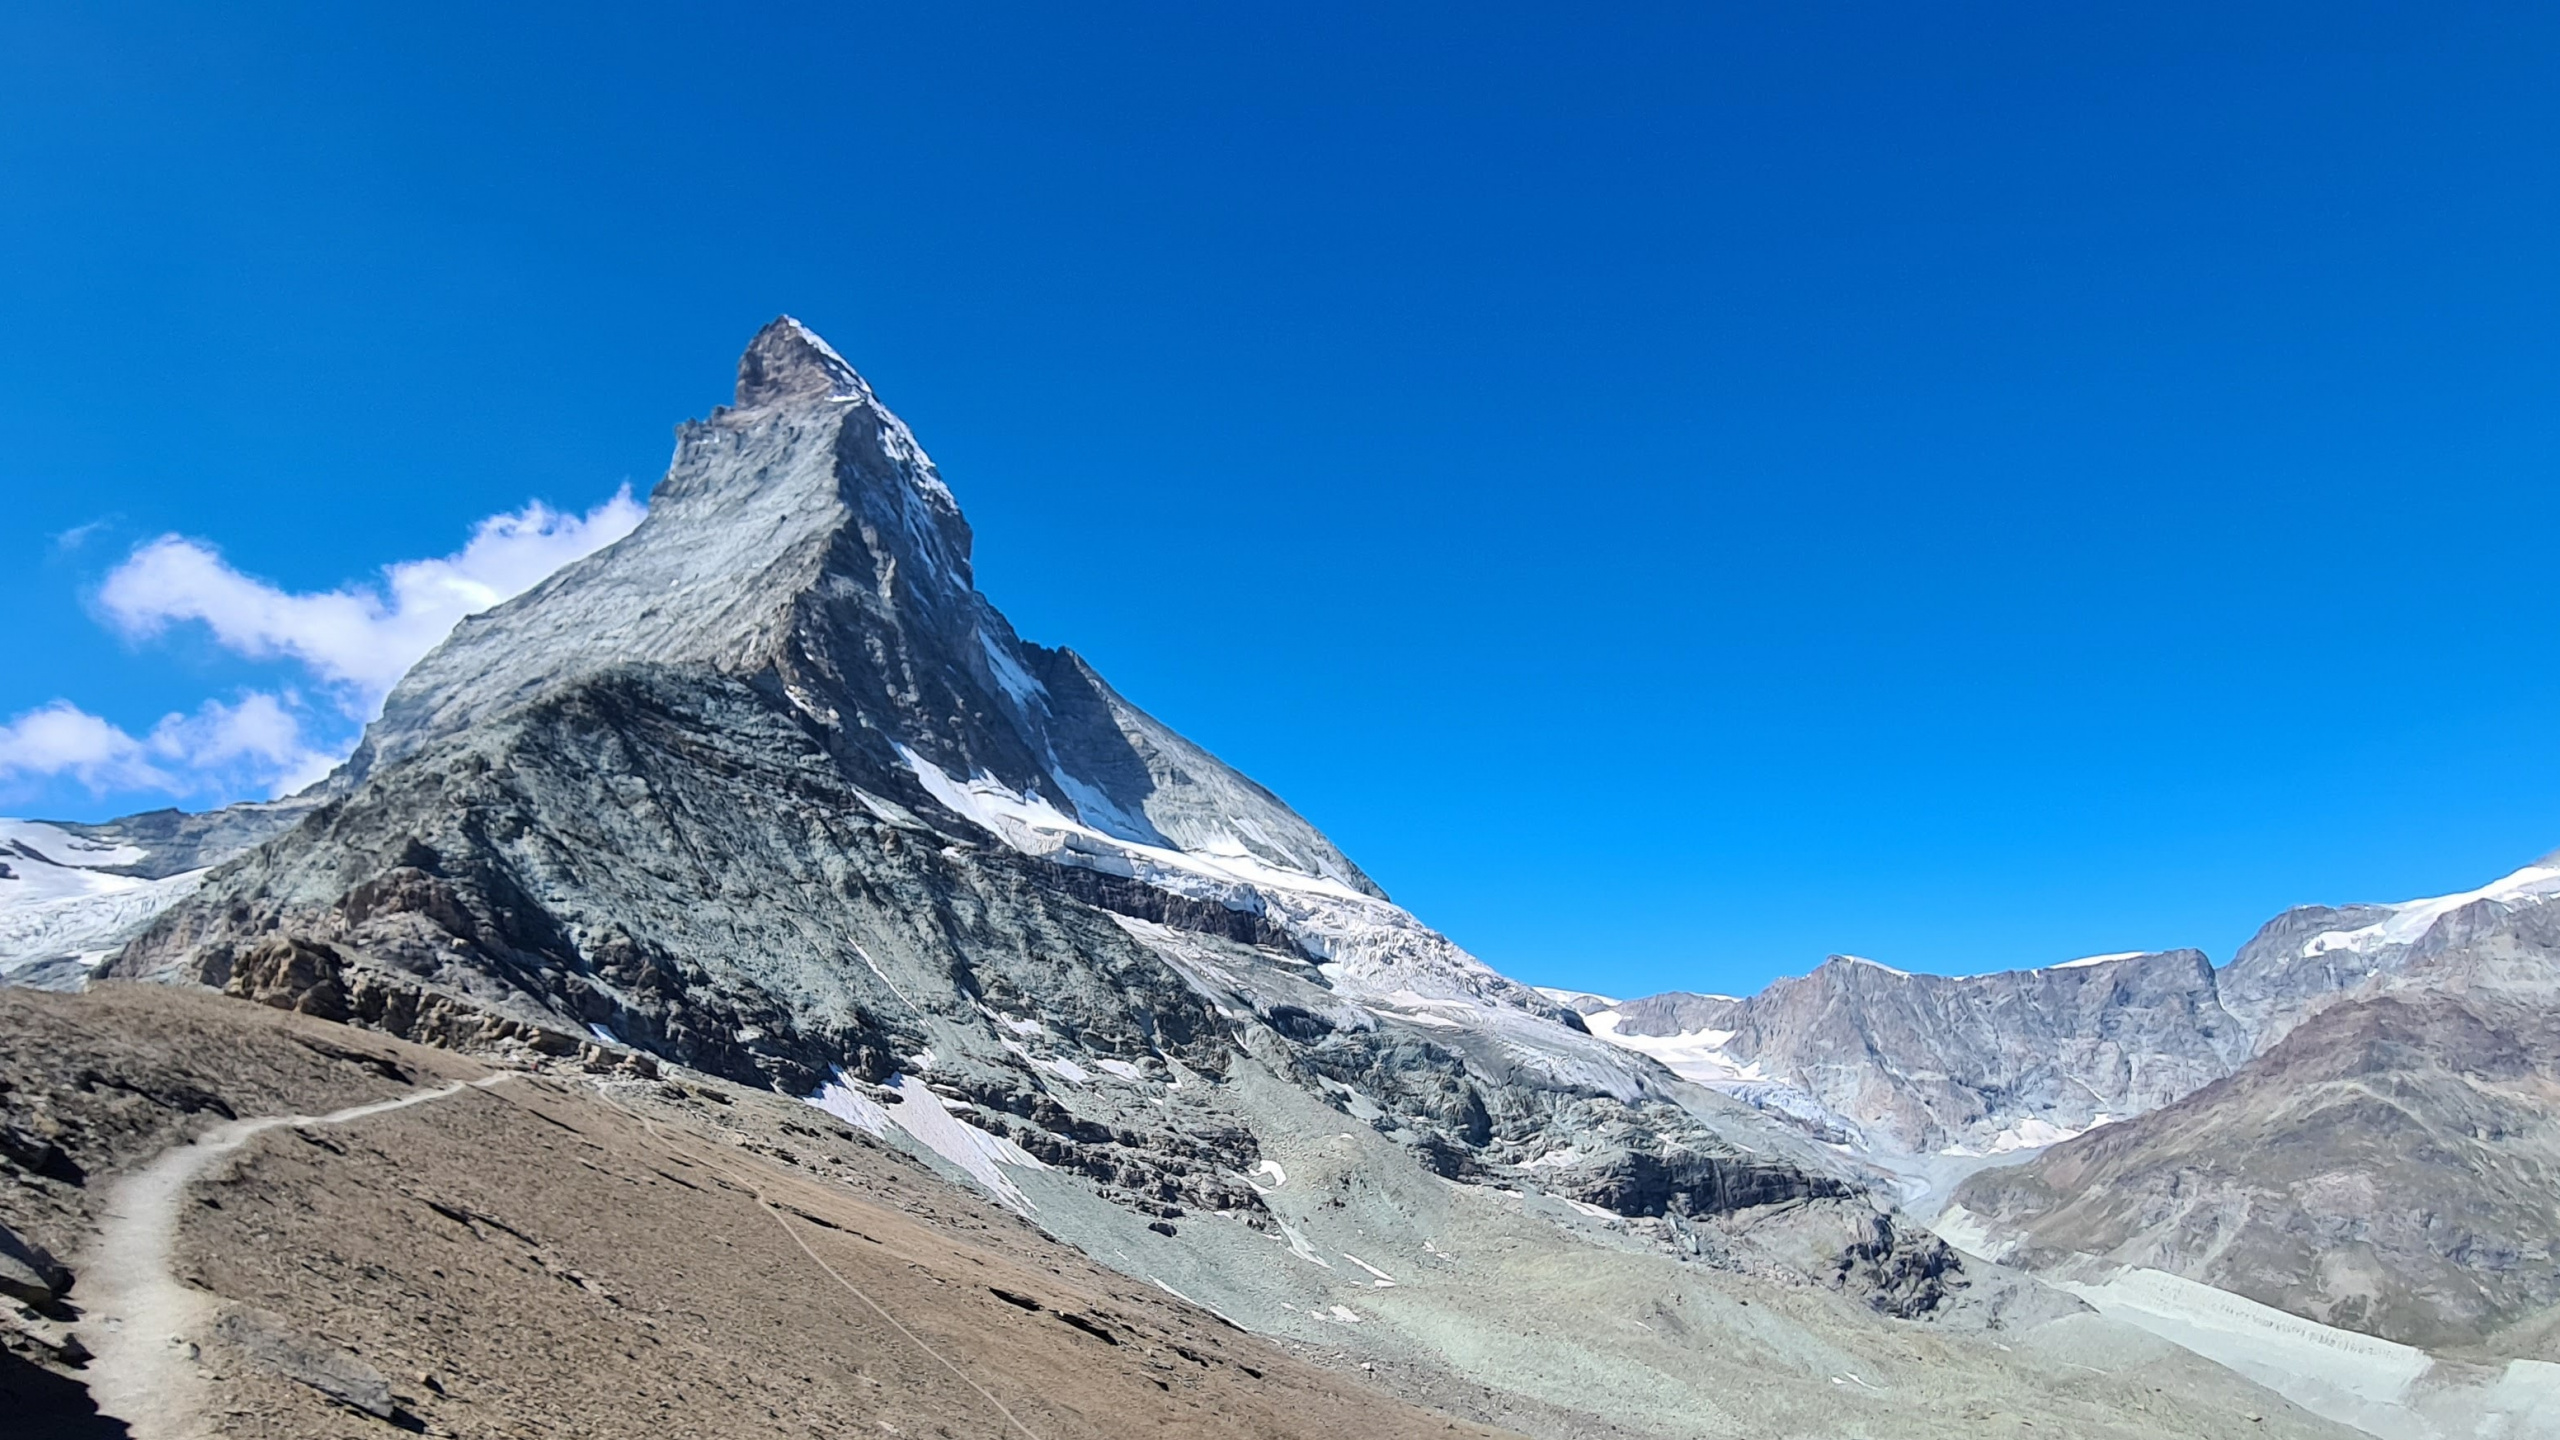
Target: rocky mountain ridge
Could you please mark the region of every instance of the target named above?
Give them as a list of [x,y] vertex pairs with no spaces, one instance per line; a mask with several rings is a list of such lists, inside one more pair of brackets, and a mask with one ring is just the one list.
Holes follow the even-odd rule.
[[2560,892],[2560,854],[2468,892],[2401,903],[2298,907],[2274,917],[2219,970],[2198,950],[2098,955],[2043,968],[1960,977],[1908,974],[1860,957],[1835,956],[1807,976],[1782,979],[1748,998],[1674,992],[1628,1001],[1551,991],[1608,1040],[1663,1060],[1677,1072],[1909,1171],[1913,1160],[2000,1156],[2042,1148],[2102,1125],[2155,1111],[2233,1073],[2328,1007],[2393,984],[2462,946],[2482,919],[2532,909]]
[[[2335,1002],[2284,1028],[2265,1051],[2230,1075],[2159,1111],[2058,1145],[2019,1168],[1977,1174],[1956,1193],[1973,1244],[2044,1269],[2094,1261],[2171,1272],[2331,1325],[2426,1348],[2490,1345],[2499,1352],[2560,1361],[2549,1337],[2560,1316],[2560,1269],[2547,1238],[2560,1230],[2560,896],[2528,883],[2397,912],[2426,919],[2392,939],[2397,968],[2375,967]],[[2336,954],[2330,928],[2292,948],[2298,958]],[[2343,932],[2385,935],[2388,916]]]
[[[1961,1256],[1896,1208],[1884,1162],[1947,1151],[1978,1161],[2171,1103],[2243,1064],[2254,1046],[2331,997],[2318,977],[2414,966],[2451,915],[2407,906],[2296,914],[2262,933],[2247,1015],[2219,1004],[2216,972],[2194,951],[2107,957],[2003,977],[1916,977],[1848,957],[1750,998],[1674,996],[1629,1004],[1533,991],[1488,968],[1397,905],[1302,816],[1115,693],[1078,655],[1023,642],[976,587],[959,506],[916,440],[835,350],[786,318],[749,345],[733,403],[690,425],[633,534],[461,626],[401,682],[345,767],[291,804],[31,831],[49,883],[126,898],[80,933],[87,948],[21,966],[67,984],[98,978],[202,985],[266,1006],[623,1085],[682,1068],[813,1104],[1111,1265],[1255,1330],[1318,1346],[1355,1334],[1371,1353],[1535,1396],[1549,1434],[1593,1434],[1575,1374],[1610,1370],[1614,1397],[1686,1434],[1701,1395],[1611,1366],[1640,1341],[1570,1329],[1522,1355],[1486,1324],[1522,1303],[1516,1287],[1442,1284],[1463,1255],[1503,1257],[1608,1325],[1632,1290],[1585,1290],[1595,1251],[1651,1297],[1633,1325],[1705,1354],[1748,1336],[1820,1403],[1910,1334],[2051,1333],[2078,1303]],[[1953,1373],[1989,1376],[2010,1362],[1936,1338]],[[1694,1331],[1677,1308],[1695,1299],[1722,1317]],[[1754,1433],[1747,1415],[1719,1415],[1713,1433]]]

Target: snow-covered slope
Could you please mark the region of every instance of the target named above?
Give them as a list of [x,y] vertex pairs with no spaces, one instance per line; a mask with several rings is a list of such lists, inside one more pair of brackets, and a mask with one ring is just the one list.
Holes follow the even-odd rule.
[[92,968],[169,906],[193,892],[210,866],[279,831],[309,807],[301,801],[247,804],[200,816],[160,810],[101,824],[0,819],[0,983],[58,988],[81,984]]
[[15,983],[71,984],[152,917],[197,886],[200,869],[151,880],[132,871],[146,859],[146,851],[134,845],[91,838],[50,823],[0,819],[0,978]]

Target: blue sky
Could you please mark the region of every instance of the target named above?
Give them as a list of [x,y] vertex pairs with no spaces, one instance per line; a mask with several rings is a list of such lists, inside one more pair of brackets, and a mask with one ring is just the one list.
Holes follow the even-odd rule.
[[377,628],[442,613],[383,599],[342,644],[255,657],[115,574],[140,547],[283,593],[379,592],[387,565],[453,558],[495,516],[482,557],[400,574],[460,590],[612,527],[617,486],[646,495],[678,422],[722,400],[744,339],[775,312],[800,314],[852,357],[932,449],[977,528],[980,582],[1031,639],[1075,645],[1135,698],[1295,802],[1423,917],[1522,978],[1616,990],[1749,987],[1840,950],[1951,972],[2193,943],[2221,957],[2282,905],[2467,889],[2560,845],[2553,478],[2560,455],[2560,11],[2536,5],[1614,7],[970,7],[202,7],[15,7],[0,24],[0,565],[0,725],[64,702],[127,737],[115,764],[0,778],[0,812],[85,817],[253,792],[344,741],[378,684]]

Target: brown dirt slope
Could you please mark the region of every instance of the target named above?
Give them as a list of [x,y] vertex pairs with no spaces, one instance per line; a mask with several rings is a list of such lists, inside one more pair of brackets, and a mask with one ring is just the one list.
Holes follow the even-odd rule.
[[[472,1436],[651,1436],[1194,1437],[1493,1435],[1312,1367],[1176,1298],[1109,1271],[805,1106],[716,1084],[530,1075],[336,1126],[271,1131],[251,1139],[189,1191],[174,1249],[178,1278],[213,1294],[217,1322],[189,1337],[210,1399],[204,1433],[264,1437],[374,1435],[397,1429]],[[484,1073],[467,1059],[207,995],[114,986],[82,997],[0,991],[0,1122],[8,1126],[0,1220],[64,1257],[81,1251],[103,1181],[227,1117],[341,1109]],[[66,1434],[123,1434],[122,1424],[81,1419],[51,1321],[22,1325],[0,1384]],[[77,1282],[57,1310],[77,1333]]]

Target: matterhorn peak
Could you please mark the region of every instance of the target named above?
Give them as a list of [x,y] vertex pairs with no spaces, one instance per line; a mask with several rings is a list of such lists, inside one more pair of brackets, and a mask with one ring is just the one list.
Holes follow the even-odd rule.
[[967,521],[914,437],[841,355],[799,321],[784,315],[754,336],[739,363],[736,405],[679,430],[678,449],[637,530],[510,601],[466,620],[395,687],[338,785],[625,666],[739,682],[785,702],[874,793],[911,805],[940,805],[1040,852],[1109,840],[1227,857],[1207,882],[1225,905],[1239,864],[1364,899],[1383,898],[1346,856],[1275,797],[1128,703],[1072,655],[1024,643],[973,582]]
[[753,339],[739,361],[735,405],[742,410],[802,399],[868,397],[872,393],[864,380],[832,346],[795,317],[783,314],[766,325]]

